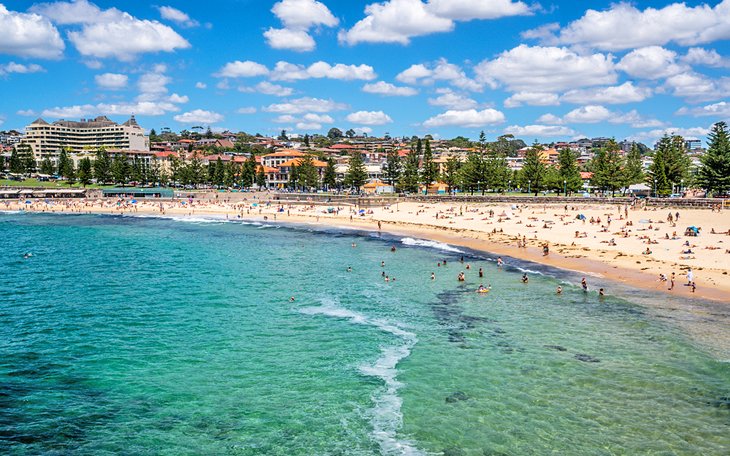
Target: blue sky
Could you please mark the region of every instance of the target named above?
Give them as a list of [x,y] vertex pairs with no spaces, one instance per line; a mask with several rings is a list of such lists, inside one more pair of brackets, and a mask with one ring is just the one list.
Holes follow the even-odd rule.
[[2,87],[0,129],[21,128],[40,115],[48,121],[105,115],[121,122],[134,112],[143,127],[180,129],[201,126],[274,135],[283,129],[301,133],[325,133],[332,127],[366,132],[372,135],[431,135],[446,138],[462,135],[475,139],[482,129],[492,138],[509,132],[529,142],[569,140],[580,137],[609,136],[635,139],[651,144],[666,131],[703,139],[712,123],[730,118],[730,1],[672,3],[655,1],[636,2],[582,1],[526,2],[510,0],[391,0],[379,2],[352,0],[304,0],[258,1],[250,0],[131,2],[112,1],[30,2],[0,0],[0,83]]

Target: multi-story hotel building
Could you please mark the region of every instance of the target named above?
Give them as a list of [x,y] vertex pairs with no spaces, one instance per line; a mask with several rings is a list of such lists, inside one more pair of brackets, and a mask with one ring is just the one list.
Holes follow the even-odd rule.
[[109,149],[149,151],[149,138],[138,124],[133,116],[121,125],[114,122],[104,116],[100,116],[93,119],[82,119],[78,121],[59,120],[51,123],[39,118],[26,127],[26,134],[22,142],[31,145],[36,160],[40,161],[48,157],[53,161],[58,157],[61,149],[65,148],[76,153],[88,153],[102,147]]

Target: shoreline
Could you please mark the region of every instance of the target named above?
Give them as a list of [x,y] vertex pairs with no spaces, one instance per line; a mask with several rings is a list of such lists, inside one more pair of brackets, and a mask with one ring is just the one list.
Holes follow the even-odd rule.
[[[411,212],[393,218],[394,211],[384,208],[373,209],[380,212],[358,217],[345,208],[346,215],[325,214],[324,206],[290,206],[282,212],[276,212],[287,205],[255,206],[251,203],[228,205],[224,203],[187,207],[176,204],[161,208],[158,202],[132,206],[106,206],[86,201],[84,205],[58,204],[52,206],[42,205],[29,208],[19,204],[1,209],[31,213],[74,214],[91,214],[169,218],[184,218],[207,217],[224,221],[261,222],[271,224],[286,224],[311,226],[319,228],[336,228],[381,233],[396,237],[408,237],[438,242],[494,256],[503,256],[556,269],[575,277],[586,276],[593,292],[600,286],[605,286],[607,295],[626,299],[649,309],[660,318],[670,319],[693,340],[714,354],[720,361],[730,361],[730,334],[725,330],[730,324],[730,280],[726,280],[727,270],[704,268],[701,276],[696,279],[700,284],[694,294],[683,283],[683,276],[678,276],[675,290],[667,290],[666,284],[657,280],[657,270],[669,266],[666,261],[655,260],[644,270],[628,262],[639,261],[635,255],[618,255],[612,262],[596,255],[597,251],[580,245],[570,248],[558,243],[551,244],[552,250],[547,256],[543,256],[540,237],[529,239],[525,247],[517,247],[515,242],[519,237],[507,231],[494,233],[454,223],[454,227],[417,220]],[[425,206],[412,203],[410,209]],[[633,289],[644,293],[631,295]],[[662,301],[661,296],[672,297]],[[617,285],[613,290],[609,284]]]

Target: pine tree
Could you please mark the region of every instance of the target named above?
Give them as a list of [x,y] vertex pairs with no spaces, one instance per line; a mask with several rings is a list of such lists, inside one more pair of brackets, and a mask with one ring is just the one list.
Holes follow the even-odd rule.
[[125,157],[121,154],[117,153],[114,158],[112,162],[111,169],[111,173],[113,177],[114,182],[118,184],[124,185],[128,182],[129,174],[129,166],[127,162]]
[[85,187],[91,182],[92,174],[92,164],[90,158],[84,158],[80,160],[78,170],[78,179],[81,184]]
[[419,174],[419,156],[416,148],[411,148],[405,158],[405,161],[403,165],[403,170],[400,177],[400,186],[403,191],[413,193],[418,192]]
[[298,166],[294,163],[290,166],[290,171],[288,177],[288,187],[295,190],[299,187],[300,183],[300,179]]
[[238,165],[231,160],[225,166],[223,177],[223,185],[227,188],[232,188],[236,180],[236,176],[238,172],[239,165]]
[[112,163],[109,155],[104,148],[101,148],[97,151],[93,165],[93,173],[97,183],[105,183],[111,181],[111,167]]
[[58,175],[64,177],[68,177],[64,174],[64,170],[68,168],[68,164],[70,160],[68,152],[65,148],[62,148],[59,155],[58,162]]
[[528,184],[528,190],[534,191],[534,195],[537,196],[540,190],[544,187],[547,174],[547,169],[541,160],[541,152],[543,151],[543,147],[536,143],[527,151],[525,158],[523,167],[521,173],[522,180]]
[[319,188],[319,173],[314,163],[314,158],[310,155],[305,155],[299,162],[299,177],[300,185],[306,189],[304,190]]
[[459,171],[461,164],[457,157],[451,157],[447,158],[445,169],[442,178],[448,186],[449,193],[451,193],[458,183]]
[[9,163],[9,172],[16,174],[24,174],[25,170],[23,163],[19,156],[17,149],[14,148],[11,152]]
[[36,164],[33,152],[32,147],[28,144],[23,143],[16,146],[14,150],[17,152],[17,160],[19,161],[20,169],[19,173],[24,174],[30,174],[34,172],[36,168]]
[[659,140],[653,155],[653,162],[648,170],[647,177],[648,184],[652,187],[655,196],[667,196],[671,194],[674,186],[681,185],[684,180],[688,177],[691,162],[686,153],[684,138],[677,135],[670,137],[666,135]]
[[427,190],[429,185],[438,179],[438,168],[436,164],[433,160],[433,155],[431,150],[430,141],[426,138],[425,143],[421,176],[421,182]]
[[349,161],[349,165],[348,170],[345,176],[344,182],[346,186],[355,188],[356,192],[360,193],[360,187],[366,183],[368,177],[361,153],[358,151],[353,151]]
[[248,159],[244,163],[241,172],[240,180],[240,184],[241,188],[249,188],[253,186],[255,182],[256,178],[256,172],[258,165],[255,154],[252,152]]
[[466,162],[460,167],[459,174],[459,180],[461,188],[468,191],[473,195],[475,189],[480,190],[482,184],[481,180],[483,165],[481,154],[477,152],[470,152],[467,156]]
[[216,159],[216,165],[214,179],[214,184],[218,186],[223,186],[225,178],[225,167],[220,156]]
[[634,143],[625,158],[623,173],[623,183],[625,190],[631,185],[632,185],[644,182],[646,177],[643,168],[642,153],[638,145]]
[[621,188],[624,184],[624,176],[623,172],[624,162],[619,152],[620,148],[612,138],[598,151],[591,164],[593,172],[593,176],[591,180],[593,185],[604,190],[611,190],[613,197],[616,189]]
[[324,173],[323,178],[323,184],[327,190],[329,190],[336,187],[337,183],[336,178],[335,160],[331,157],[327,159],[327,166]]
[[386,180],[391,186],[395,187],[401,175],[401,160],[397,150],[393,149],[388,152],[386,157],[386,161],[384,169],[384,176]]
[[697,184],[706,190],[708,194],[715,196],[724,194],[730,191],[730,137],[726,123],[721,121],[714,124],[711,131],[708,136],[708,147],[707,151],[700,159],[701,164],[696,178]]
[[50,159],[50,158],[47,157],[42,160],[41,165],[41,174],[47,175],[51,175],[54,174],[54,168],[53,164]]
[[560,185],[560,190],[564,190],[568,193],[572,193],[581,190],[583,184],[577,164],[577,156],[570,150],[566,148],[559,151],[558,162],[558,177]]
[[264,167],[263,165],[259,165],[258,167],[258,171],[256,175],[256,182],[257,186],[261,189],[266,187],[267,186],[266,179],[266,175],[264,171]]

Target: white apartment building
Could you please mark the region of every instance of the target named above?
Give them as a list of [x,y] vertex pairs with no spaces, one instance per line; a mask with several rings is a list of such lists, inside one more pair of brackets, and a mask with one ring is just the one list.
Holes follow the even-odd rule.
[[35,158],[39,162],[47,157],[55,162],[62,148],[66,148],[76,153],[93,151],[101,147],[109,149],[150,151],[149,138],[138,124],[133,116],[127,121],[120,125],[104,116],[99,116],[93,119],[82,119],[78,121],[59,120],[52,123],[47,122],[41,118],[37,119],[26,127],[26,133],[23,143],[29,144],[33,150]]

